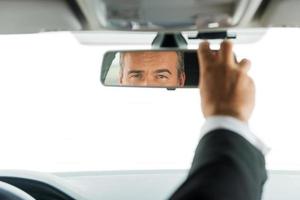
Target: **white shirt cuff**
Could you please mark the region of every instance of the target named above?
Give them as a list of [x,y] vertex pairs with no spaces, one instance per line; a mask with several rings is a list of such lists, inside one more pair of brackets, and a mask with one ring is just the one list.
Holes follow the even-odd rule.
[[218,115],[220,116],[216,116],[208,117],[202,128],[201,133],[201,137],[205,136],[208,133],[214,130],[219,129],[226,129],[235,133],[243,137],[244,138],[259,150],[265,155],[269,152],[269,148],[258,138],[252,133],[248,126],[248,124],[242,121],[230,116],[226,116]]

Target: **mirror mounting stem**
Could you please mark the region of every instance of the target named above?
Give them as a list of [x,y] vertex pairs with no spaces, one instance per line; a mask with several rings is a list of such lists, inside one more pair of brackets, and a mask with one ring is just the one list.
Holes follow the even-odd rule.
[[152,43],[152,47],[153,49],[166,48],[186,48],[187,46],[187,42],[181,33],[157,33],[157,34]]

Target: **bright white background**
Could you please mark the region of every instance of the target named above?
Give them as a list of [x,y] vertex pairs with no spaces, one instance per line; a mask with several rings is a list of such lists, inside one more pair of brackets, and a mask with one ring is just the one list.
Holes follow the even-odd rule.
[[[173,91],[163,89],[119,88],[106,88],[99,82],[101,58],[105,50],[123,48],[114,46],[81,46],[70,33],[48,33],[28,35],[0,35],[0,169],[23,169],[41,171],[78,171],[134,169],[176,169],[189,168],[200,134],[200,128],[204,121],[200,109],[199,93],[197,89],[182,89]],[[300,170],[300,116],[300,61],[299,57],[300,31],[296,29],[271,30],[259,43],[235,46],[235,50],[238,58],[247,57],[253,62],[251,73],[256,82],[257,92],[257,105],[250,123],[252,130],[272,149],[267,157],[268,169]]]

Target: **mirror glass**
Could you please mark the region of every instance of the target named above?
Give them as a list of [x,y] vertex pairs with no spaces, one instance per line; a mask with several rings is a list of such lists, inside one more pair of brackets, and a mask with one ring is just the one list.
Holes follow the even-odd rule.
[[137,51],[111,51],[106,53],[103,59],[101,74],[101,82],[107,86],[120,86],[143,87],[161,87],[171,89],[171,88],[194,87],[198,87],[199,77],[199,68],[197,54],[196,50],[141,50]]

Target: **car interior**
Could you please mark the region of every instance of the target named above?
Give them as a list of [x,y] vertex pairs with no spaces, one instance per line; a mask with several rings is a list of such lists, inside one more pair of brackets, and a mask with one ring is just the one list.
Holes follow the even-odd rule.
[[[167,199],[186,178],[199,135],[201,125],[199,100],[197,91],[199,79],[199,64],[196,50],[202,41],[207,40],[216,48],[225,39],[230,40],[236,45],[235,60],[252,54],[254,65],[264,64],[268,65],[267,59],[273,59],[272,64],[264,69],[254,68],[251,73],[262,85],[258,95],[262,103],[258,103],[257,113],[254,117],[253,127],[262,132],[268,130],[266,124],[271,124],[276,134],[263,133],[262,137],[270,147],[270,152],[267,158],[268,180],[264,188],[263,200],[295,200],[300,198],[300,167],[299,152],[296,131],[291,128],[297,127],[297,114],[293,115],[298,109],[297,84],[298,76],[296,66],[300,21],[300,1],[295,0],[94,0],[0,0],[0,57],[0,98],[0,133],[3,139],[0,149],[2,159],[0,166],[0,199],[13,200],[58,200],[141,199],[146,200]],[[130,82],[124,78],[125,56],[136,54],[153,54],[170,52],[182,59],[185,75],[183,84],[166,84]],[[277,75],[282,73],[285,57],[281,60],[276,52],[283,52],[287,54],[290,73],[284,76],[287,84],[292,84],[291,88],[267,88],[280,79]],[[291,133],[286,140],[280,138],[279,133],[287,126]],[[279,104],[286,100],[290,109],[282,109]],[[275,62],[280,67],[274,67],[274,73],[267,74]],[[166,71],[158,73],[160,78],[166,77]],[[277,96],[280,90],[284,93],[282,97]],[[135,78],[141,75],[134,70]],[[291,121],[288,116],[296,118]],[[270,99],[273,103],[265,103]],[[198,107],[191,107],[197,103]]]

